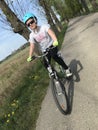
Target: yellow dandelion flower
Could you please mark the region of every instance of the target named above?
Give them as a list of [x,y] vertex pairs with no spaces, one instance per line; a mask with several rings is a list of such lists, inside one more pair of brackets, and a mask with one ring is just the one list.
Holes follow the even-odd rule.
[[12,112],[12,115],[14,115],[14,112]]
[[10,117],[10,114],[8,114],[8,117]]
[[8,123],[11,121],[9,120],[5,121]]
[[12,103],[11,106],[16,106],[16,103]]
[[38,77],[37,74],[34,78],[35,80],[39,78]]
[[17,103],[20,103],[18,102],[20,101],[16,100]]

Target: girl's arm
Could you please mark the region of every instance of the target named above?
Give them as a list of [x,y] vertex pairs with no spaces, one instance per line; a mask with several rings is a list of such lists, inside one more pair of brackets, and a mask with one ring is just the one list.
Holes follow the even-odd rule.
[[58,43],[57,38],[54,32],[50,29],[49,28],[48,33],[53,40],[53,45],[54,47],[58,46]]
[[34,44],[32,43],[30,43],[29,56],[30,57],[32,57],[34,50]]
[[28,63],[29,62],[32,60],[32,56],[34,51],[34,44],[32,43],[30,43],[29,56],[27,59]]
[[54,32],[50,29],[49,28],[48,33],[53,40],[53,41],[57,41],[57,38]]

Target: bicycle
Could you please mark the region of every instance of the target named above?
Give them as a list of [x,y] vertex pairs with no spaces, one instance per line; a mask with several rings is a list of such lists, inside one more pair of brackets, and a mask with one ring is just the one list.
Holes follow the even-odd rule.
[[[70,111],[70,104],[66,91],[66,86],[64,86],[65,82],[67,86],[69,78],[68,80],[66,77],[65,72],[63,68],[59,65],[58,69],[57,69],[53,66],[50,64],[49,63],[47,56],[46,56],[49,50],[46,51],[46,52],[41,55],[37,55],[32,57],[32,61],[33,60],[40,58],[45,58],[47,62],[48,66],[48,67],[47,71],[48,70],[51,83],[51,88],[54,99],[58,108],[61,112],[61,113],[65,115],[69,113]],[[51,47],[50,49],[52,49]]]

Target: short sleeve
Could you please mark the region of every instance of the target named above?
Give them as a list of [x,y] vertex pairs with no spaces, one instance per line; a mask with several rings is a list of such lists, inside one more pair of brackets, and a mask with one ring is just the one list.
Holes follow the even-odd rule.
[[42,26],[43,27],[43,31],[44,29],[47,33],[50,27],[50,26],[51,25],[47,24]]
[[29,42],[31,43],[35,43],[32,33],[30,33],[29,38]]

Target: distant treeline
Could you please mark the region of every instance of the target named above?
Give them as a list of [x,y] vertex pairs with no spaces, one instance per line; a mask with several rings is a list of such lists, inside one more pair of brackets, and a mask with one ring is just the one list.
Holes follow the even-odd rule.
[[4,59],[1,61],[0,60],[0,64],[12,56],[24,49],[29,46],[29,43],[26,43],[19,48],[20,49],[15,50],[9,55]]

